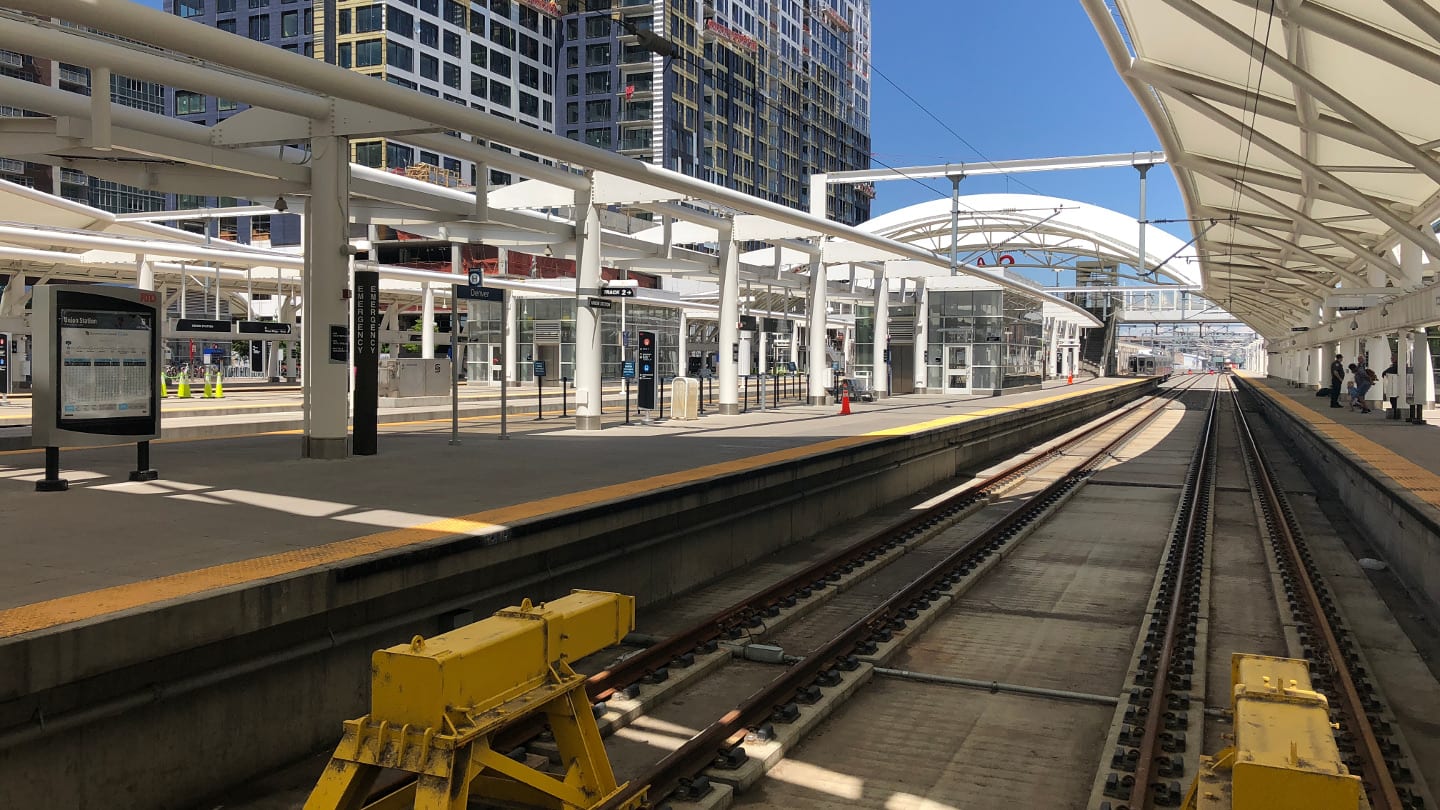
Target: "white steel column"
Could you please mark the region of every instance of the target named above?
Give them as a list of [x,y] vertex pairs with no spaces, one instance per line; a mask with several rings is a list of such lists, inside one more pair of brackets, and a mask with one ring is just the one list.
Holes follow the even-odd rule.
[[915,302],[913,363],[914,391],[919,394],[926,393],[928,382],[928,373],[926,356],[928,349],[928,290],[923,278],[916,278],[915,283]]
[[305,378],[304,397],[305,428],[304,455],[311,458],[345,458],[348,454],[348,387],[350,362],[330,359],[331,327],[344,328],[348,323],[348,309],[345,293],[349,253],[349,157],[348,138],[331,136],[318,136],[311,138],[311,197],[306,209],[306,222],[309,226],[305,252],[305,274],[303,282],[303,302],[304,310],[302,346]]
[[[1374,371],[1378,379],[1388,364],[1390,356],[1388,341],[1383,334],[1370,337],[1364,341],[1367,358],[1367,367]],[[1383,384],[1378,382],[1367,391],[1366,398],[1367,403],[1383,403]],[[1369,272],[1370,283],[1376,287],[1385,287],[1387,279],[1385,272],[1381,269],[1373,268]]]
[[435,292],[429,282],[421,282],[422,302],[422,315],[420,326],[422,339],[421,346],[421,359],[433,359],[435,355]]
[[791,340],[789,350],[789,362],[795,365],[798,370],[799,366],[799,360],[800,332],[801,328],[799,320],[790,320],[789,322],[791,336]]
[[878,398],[889,396],[889,364],[886,359],[889,343],[888,314],[889,303],[888,282],[884,268],[875,271],[875,316],[874,320],[873,375],[872,386]]
[[723,415],[739,414],[738,372],[735,354],[739,339],[738,331],[739,311],[739,252],[738,239],[733,221],[728,227],[722,226],[719,232],[720,246],[720,268],[718,333],[718,379],[719,385],[718,412]]
[[688,377],[688,320],[685,310],[679,309],[679,327],[677,347],[677,368],[675,376],[680,377]]
[[825,266],[817,253],[811,259],[809,267],[810,278],[809,313],[809,338],[808,357],[810,371],[808,382],[809,405],[826,405],[827,381],[830,377],[828,357],[826,351],[826,333],[828,310],[828,286]]
[[136,260],[137,280],[136,285],[137,289],[151,290],[155,289],[153,264],[146,255],[141,254],[136,256]]
[[518,310],[517,296],[512,291],[506,294],[502,311],[502,338],[504,345],[504,365],[503,374],[506,381],[513,383],[517,380],[516,334],[518,330],[517,314]]
[[590,295],[598,296],[601,271],[601,231],[598,208],[592,203],[593,188],[575,192],[577,266],[575,384],[576,429],[581,430],[602,430],[601,311],[585,305]]

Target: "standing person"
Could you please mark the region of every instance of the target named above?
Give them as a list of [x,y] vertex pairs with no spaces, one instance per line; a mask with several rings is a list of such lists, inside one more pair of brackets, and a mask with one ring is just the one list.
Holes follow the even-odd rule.
[[1382,393],[1389,401],[1393,412],[1398,412],[1399,377],[1396,358],[1392,356],[1389,366],[1381,373],[1383,384]]
[[1345,369],[1343,362],[1343,355],[1337,353],[1330,367],[1330,408],[1343,408],[1339,401],[1339,397],[1344,385]]

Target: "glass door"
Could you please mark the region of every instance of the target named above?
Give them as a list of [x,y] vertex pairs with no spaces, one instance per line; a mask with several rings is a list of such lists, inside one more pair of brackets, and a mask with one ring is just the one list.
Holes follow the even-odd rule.
[[945,393],[967,393],[969,388],[969,345],[946,345],[945,350]]

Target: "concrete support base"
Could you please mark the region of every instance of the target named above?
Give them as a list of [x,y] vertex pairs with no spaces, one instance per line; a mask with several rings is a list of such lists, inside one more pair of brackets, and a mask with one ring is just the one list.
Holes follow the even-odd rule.
[[914,393],[917,394],[924,395],[928,393],[928,389],[923,386],[918,386],[914,389]]
[[729,416],[738,415],[741,411],[740,407],[738,403],[720,403],[718,406],[717,413],[721,415],[725,415]]
[[830,404],[830,398],[827,396],[813,396],[813,395],[808,398],[808,404],[818,406]]
[[349,438],[322,438],[309,436],[303,438],[303,457],[313,459],[346,459],[349,455]]
[[581,416],[577,415],[575,418],[575,429],[583,431],[598,431],[603,429],[602,418],[600,415],[593,415]]

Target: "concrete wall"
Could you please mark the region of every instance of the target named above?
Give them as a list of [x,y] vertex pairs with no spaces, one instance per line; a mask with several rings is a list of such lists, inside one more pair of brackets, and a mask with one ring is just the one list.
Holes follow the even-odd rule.
[[1356,457],[1332,445],[1310,425],[1262,395],[1253,395],[1251,400],[1274,428],[1291,441],[1307,471],[1319,475],[1333,488],[1355,524],[1382,554],[1385,561],[1424,610],[1431,624],[1440,624],[1440,510],[1423,501]]
[[546,600],[579,586],[637,594],[642,607],[686,591],[782,548],[1008,452],[1033,445],[1139,396],[1154,384],[1141,383],[906,437],[891,438],[518,524],[498,540],[458,537],[49,632],[0,644],[0,783],[6,786],[5,806],[72,808],[180,808],[335,743],[342,720],[367,711],[369,660],[372,650],[449,629],[452,611],[469,610],[479,617],[526,597]]

